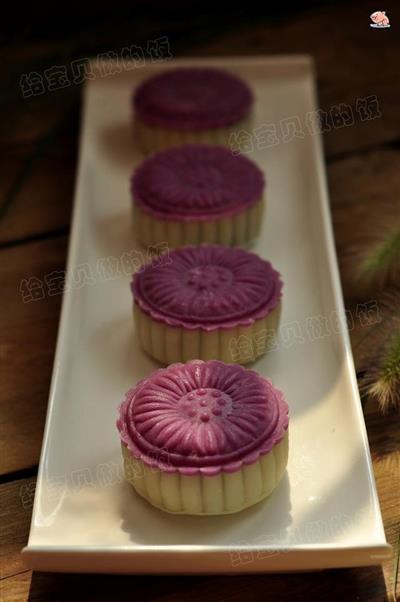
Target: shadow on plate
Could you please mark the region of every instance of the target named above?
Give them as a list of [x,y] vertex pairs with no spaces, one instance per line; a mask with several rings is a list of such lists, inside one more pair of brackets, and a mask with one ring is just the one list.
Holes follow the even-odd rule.
[[122,168],[127,169],[133,169],[138,162],[144,158],[135,142],[134,138],[133,123],[121,122],[105,128],[100,131],[98,136],[99,140],[99,147],[104,154],[108,159]]
[[[307,602],[363,600],[369,599],[381,602],[388,602],[382,567],[365,567],[361,568],[302,573],[286,574],[243,575],[232,578],[232,575],[192,576],[171,575],[156,577],[135,575],[134,580],[135,597],[144,602],[166,599],[217,602],[224,600],[263,600],[267,599],[283,602],[292,602],[303,597]],[[44,600],[67,602],[74,600],[96,600],[96,602],[124,599],[132,588],[132,576],[102,575],[96,574],[86,575],[33,572],[29,594],[29,602]],[[12,582],[17,588],[17,578],[10,578],[10,594]],[[155,575],[158,567],[154,566]]]
[[268,532],[272,538],[283,537],[291,521],[290,491],[287,472],[281,482],[270,497],[247,509],[235,514],[215,516],[200,516],[174,515],[155,508],[140,496],[129,483],[122,483],[120,491],[120,513],[122,520],[121,528],[128,533],[131,541],[139,545],[232,545],[242,545],[253,543],[259,534]]
[[[132,310],[124,318],[120,318],[100,325],[93,337],[93,344],[91,347],[96,355],[96,363],[101,371],[107,373],[107,378],[118,383],[122,381],[129,383],[128,386],[134,386],[139,379],[148,375],[154,370],[162,366],[145,353],[141,348],[140,343],[133,322]],[[116,351],[112,363],[110,360],[108,349],[110,347]],[[127,289],[127,295],[132,294]],[[104,345],[104,341],[107,341],[107,346]]]

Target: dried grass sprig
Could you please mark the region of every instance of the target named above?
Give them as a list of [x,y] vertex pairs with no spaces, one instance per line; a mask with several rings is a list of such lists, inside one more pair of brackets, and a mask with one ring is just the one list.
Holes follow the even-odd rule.
[[381,321],[373,326],[360,341],[357,351],[358,361],[358,367],[361,374],[359,381],[361,393],[372,398],[377,401],[380,408],[383,413],[393,410],[400,410],[400,288],[393,288],[385,293],[380,304]]
[[[368,298],[375,295],[384,288],[391,285],[396,285],[400,280],[400,202],[386,202],[379,205],[379,211],[371,213],[371,208],[358,203],[344,207],[335,213],[335,221],[338,243],[338,247],[341,251],[339,258],[344,287],[347,298],[354,299]],[[350,232],[349,224],[353,225]]]

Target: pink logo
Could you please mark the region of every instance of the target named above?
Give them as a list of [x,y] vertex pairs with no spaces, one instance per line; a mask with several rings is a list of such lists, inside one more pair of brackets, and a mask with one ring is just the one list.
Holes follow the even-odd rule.
[[370,15],[370,17],[373,23],[370,23],[370,26],[374,28],[386,28],[390,27],[390,23],[385,11],[376,11]]

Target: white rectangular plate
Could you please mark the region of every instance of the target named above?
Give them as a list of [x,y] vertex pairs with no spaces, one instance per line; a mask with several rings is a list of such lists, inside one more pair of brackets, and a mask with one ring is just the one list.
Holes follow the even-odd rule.
[[[28,564],[35,569],[60,571],[181,573],[298,570],[378,564],[388,557],[390,550],[384,535],[348,336],[344,323],[344,310],[333,240],[320,136],[309,131],[307,114],[317,108],[313,64],[308,56],[173,61],[146,66],[88,82],[85,95],[79,170],[67,271],[69,290],[65,292],[29,542],[23,553]],[[254,126],[275,127],[278,143],[265,145],[259,129],[252,138],[254,149],[248,154],[266,171],[268,205],[260,239],[254,248],[282,273],[285,288],[278,348],[253,365],[283,390],[291,408],[289,462],[286,477],[269,499],[242,513],[220,517],[193,517],[169,515],[151,507],[121,478],[120,443],[115,425],[117,408],[127,389],[158,366],[141,351],[132,322],[129,261],[124,253],[138,248],[131,233],[129,177],[141,158],[131,134],[131,96],[133,87],[147,75],[176,65],[217,65],[234,71],[248,80],[256,95]],[[294,139],[282,120],[299,119],[300,130]]]

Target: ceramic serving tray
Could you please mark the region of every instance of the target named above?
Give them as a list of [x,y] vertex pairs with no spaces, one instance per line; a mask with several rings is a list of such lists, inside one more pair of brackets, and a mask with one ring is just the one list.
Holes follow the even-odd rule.
[[[378,564],[388,557],[390,550],[384,534],[349,341],[332,232],[321,139],[317,127],[315,75],[312,60],[305,56],[176,60],[127,69],[118,74],[104,76],[104,69],[88,82],[85,90],[79,166],[63,305],[29,541],[23,552],[27,564],[37,570],[137,573],[210,573],[286,571]],[[247,80],[256,96],[253,126],[232,139],[232,152],[242,151],[265,171],[267,182],[267,210],[255,251],[272,262],[284,278],[284,293],[280,332],[271,353],[254,363],[252,367],[270,378],[284,393],[290,405],[290,450],[287,474],[270,498],[239,514],[216,517],[171,516],[148,505],[122,478],[120,443],[115,425],[118,405],[130,386],[159,366],[140,349],[132,320],[131,275],[152,251],[140,248],[133,238],[130,207],[129,176],[141,158],[132,131],[132,89],[148,75],[179,65],[211,65],[231,70]],[[241,341],[241,353],[253,354],[256,341]],[[362,307],[350,320],[366,320]]]

